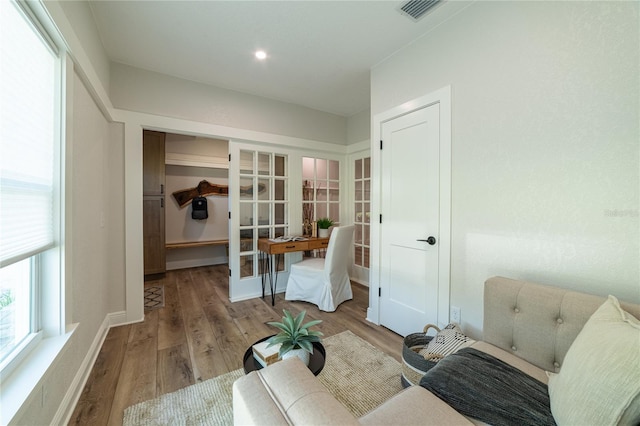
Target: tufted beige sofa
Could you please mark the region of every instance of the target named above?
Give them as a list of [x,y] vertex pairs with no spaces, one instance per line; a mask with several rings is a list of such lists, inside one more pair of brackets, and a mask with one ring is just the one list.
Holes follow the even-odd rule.
[[[510,364],[544,383],[549,381],[545,371],[558,372],[570,346],[589,318],[606,299],[602,297],[501,277],[494,277],[485,281],[483,339],[472,346]],[[359,419],[350,414],[297,359],[289,359],[243,377],[233,384],[234,421],[235,425],[334,424],[381,424],[463,425],[472,423],[424,388],[417,386],[410,387]],[[640,306],[621,302],[622,309],[640,319]]]

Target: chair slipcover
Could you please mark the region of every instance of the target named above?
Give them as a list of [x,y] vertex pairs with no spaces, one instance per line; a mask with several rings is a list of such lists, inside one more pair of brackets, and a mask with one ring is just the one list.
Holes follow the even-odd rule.
[[353,297],[348,271],[351,257],[350,251],[354,230],[354,226],[334,227],[330,237],[325,259],[317,258],[307,259],[292,265],[289,277],[285,296],[285,300],[300,300],[316,304],[321,311],[334,312],[339,304]]

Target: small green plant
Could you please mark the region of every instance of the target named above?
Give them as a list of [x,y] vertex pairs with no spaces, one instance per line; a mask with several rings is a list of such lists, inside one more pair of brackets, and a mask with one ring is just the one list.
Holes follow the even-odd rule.
[[14,302],[14,298],[12,295],[11,290],[5,290],[7,291],[3,291],[0,295],[0,310],[10,305]]
[[331,219],[327,218],[329,217],[326,217],[318,219],[317,224],[320,229],[328,229],[335,224],[334,223]]
[[269,344],[268,347],[278,344],[281,344],[279,351],[280,358],[285,354],[294,349],[302,349],[310,353],[314,352],[312,343],[321,341],[320,337],[322,333],[318,331],[310,331],[309,328],[322,322],[322,320],[316,320],[310,321],[305,324],[303,322],[306,311],[302,311],[294,318],[290,312],[285,309],[282,322],[269,322],[266,324],[279,328],[280,332],[268,339]]

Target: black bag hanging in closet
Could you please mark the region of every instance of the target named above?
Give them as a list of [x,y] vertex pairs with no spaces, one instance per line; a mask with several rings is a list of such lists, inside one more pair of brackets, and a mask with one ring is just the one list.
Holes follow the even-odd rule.
[[192,219],[199,220],[208,219],[207,199],[204,197],[194,197],[192,201]]

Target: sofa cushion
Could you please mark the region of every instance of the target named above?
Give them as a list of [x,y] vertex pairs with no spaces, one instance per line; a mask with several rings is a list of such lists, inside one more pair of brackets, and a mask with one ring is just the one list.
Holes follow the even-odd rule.
[[618,424],[638,424],[640,418],[640,321],[621,309],[617,298],[610,296],[589,319],[567,352],[563,365],[559,373],[551,375],[548,386],[553,417],[559,425],[586,424],[613,425]]
[[364,425],[425,425],[450,426],[459,425],[470,426],[474,424],[437,397],[425,389],[419,386],[412,386],[393,397],[361,418],[360,423]]

